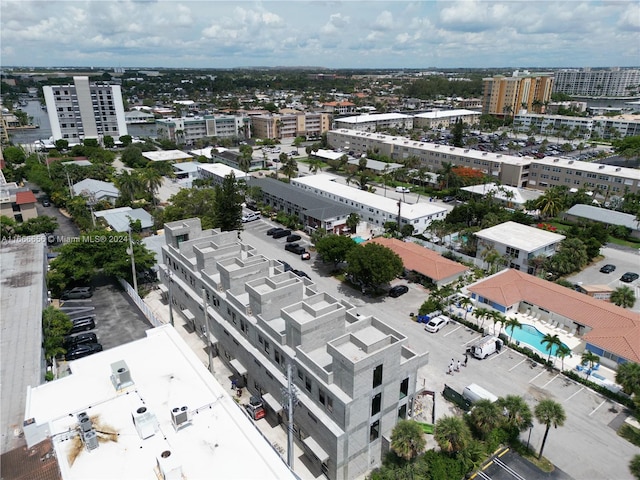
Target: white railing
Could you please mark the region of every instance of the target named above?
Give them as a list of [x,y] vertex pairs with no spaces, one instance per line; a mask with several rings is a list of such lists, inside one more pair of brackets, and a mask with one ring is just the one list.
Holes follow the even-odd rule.
[[119,277],[118,280],[126,292],[136,305],[144,316],[145,316],[154,327],[157,327],[163,325],[163,322],[158,319],[154,314],[150,308],[143,300],[129,283],[125,280]]

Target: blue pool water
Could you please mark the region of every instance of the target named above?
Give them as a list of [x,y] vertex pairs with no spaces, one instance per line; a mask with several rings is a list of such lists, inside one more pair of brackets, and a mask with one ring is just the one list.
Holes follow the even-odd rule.
[[353,240],[358,244],[362,243],[366,241],[365,239],[359,236],[355,236],[357,237],[352,237]]
[[[528,345],[539,351],[545,357],[549,355],[549,351],[546,344],[542,344],[541,342],[544,337],[544,334],[531,325],[527,324],[522,324],[521,326],[514,329],[512,339]],[[553,346],[551,352],[552,356],[556,354],[557,347]],[[507,336],[511,334],[511,329],[507,329],[505,333]]]

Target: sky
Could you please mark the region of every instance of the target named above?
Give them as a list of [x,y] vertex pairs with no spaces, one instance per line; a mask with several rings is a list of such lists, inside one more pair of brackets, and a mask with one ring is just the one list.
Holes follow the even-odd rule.
[[0,0],[0,66],[162,67],[178,68],[295,67],[425,69],[432,68],[551,67],[573,67],[640,66],[640,2],[599,0],[540,1],[514,0],[504,2],[483,0],[415,1],[378,0],[364,1],[277,1],[155,0],[72,0],[62,1]]

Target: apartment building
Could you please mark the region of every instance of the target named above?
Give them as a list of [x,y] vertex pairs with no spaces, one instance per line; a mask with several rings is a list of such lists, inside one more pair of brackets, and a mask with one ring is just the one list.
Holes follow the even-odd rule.
[[514,116],[514,126],[519,131],[525,132],[533,128],[543,133],[566,131],[572,131],[579,135],[589,138],[594,133],[603,138],[621,138],[640,135],[640,115],[627,114],[614,116],[598,116],[588,117],[534,114],[530,113],[521,113]]
[[553,75],[545,73],[535,74],[515,71],[511,77],[507,77],[500,75],[483,79],[484,86],[483,91],[483,103],[482,114],[503,115],[511,116],[523,109],[531,111],[540,111],[551,98],[553,79]]
[[360,131],[373,132],[383,129],[389,129],[410,130],[414,128],[414,117],[409,115],[394,113],[386,113],[382,114],[366,114],[334,119],[334,128],[343,128]]
[[193,144],[196,140],[208,137],[225,138],[234,138],[238,137],[247,138],[251,138],[251,131],[249,118],[244,116],[222,115],[207,115],[203,116],[160,119],[156,121],[157,131],[158,138],[165,139],[180,143],[189,144]]
[[127,134],[127,128],[120,86],[101,83],[90,83],[88,76],[75,76],[73,80],[73,85],[53,86],[43,86],[43,93],[46,103],[48,115],[54,140],[64,139],[72,143],[78,143],[85,139],[100,139],[107,135],[116,139]]
[[267,138],[274,138],[278,139],[287,138],[294,138],[299,136],[314,137],[318,137],[330,129],[330,114],[326,113],[312,112],[298,112],[294,113],[251,115],[251,125],[253,137],[266,139]]
[[562,235],[537,228],[509,221],[474,233],[479,238],[476,258],[483,259],[487,250],[494,249],[509,262],[508,267],[513,269],[525,271],[531,275],[536,270],[530,261],[537,257],[549,257],[556,253],[557,246],[567,237]]
[[366,222],[373,227],[382,228],[386,222],[400,222],[400,227],[407,224],[413,225],[415,233],[423,233],[433,220],[441,220],[446,217],[447,209],[433,203],[421,203],[409,204],[336,182],[337,177],[325,173],[292,179],[290,184],[308,192],[354,208],[360,216],[361,220]]
[[284,271],[282,263],[267,258],[239,239],[238,232],[202,231],[199,218],[165,224],[166,245],[162,247],[163,279],[172,292],[172,304],[206,340],[232,371],[239,383],[264,399],[268,417],[274,422],[284,424],[288,412],[284,408],[283,388],[287,385],[287,372],[290,365],[297,392],[293,432],[311,465],[332,480],[340,480],[359,477],[380,464],[386,442],[399,418],[406,418],[412,410],[418,369],[427,363],[427,355],[419,355],[409,347],[407,338],[377,318],[358,314],[354,306],[320,291],[312,281]]
[[413,117],[414,128],[432,129],[435,128],[448,128],[458,122],[458,119],[467,125],[474,125],[479,122],[480,112],[462,109],[458,109],[456,110],[439,110],[417,114]]
[[571,188],[614,192],[619,194],[624,192],[637,193],[640,189],[640,171],[635,169],[553,157],[539,159],[502,154],[416,141],[403,137],[341,129],[328,132],[327,141],[332,148],[353,151],[355,156],[374,150],[400,163],[409,157],[415,157],[433,172],[437,172],[445,162],[482,170],[489,178],[499,180],[501,184],[516,187],[528,187],[540,190],[559,185],[565,185]]
[[584,69],[563,69],[555,72],[554,77],[553,92],[563,93],[571,96],[604,97],[621,97],[637,95],[640,91],[640,69],[624,69],[620,68],[600,69],[582,68]]

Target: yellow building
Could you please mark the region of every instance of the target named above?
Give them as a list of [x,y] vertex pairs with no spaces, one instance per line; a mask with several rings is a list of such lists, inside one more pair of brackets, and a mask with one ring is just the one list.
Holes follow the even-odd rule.
[[551,98],[553,79],[553,74],[520,74],[516,71],[512,77],[507,77],[500,75],[483,79],[484,84],[483,93],[483,114],[504,115],[512,116],[523,110],[541,113],[544,109],[545,104],[549,102]]
[[252,136],[256,138],[294,138],[298,136],[316,137],[329,130],[330,126],[330,115],[326,113],[307,113],[298,112],[294,113],[289,113],[270,115],[261,115],[251,116],[251,124]]

